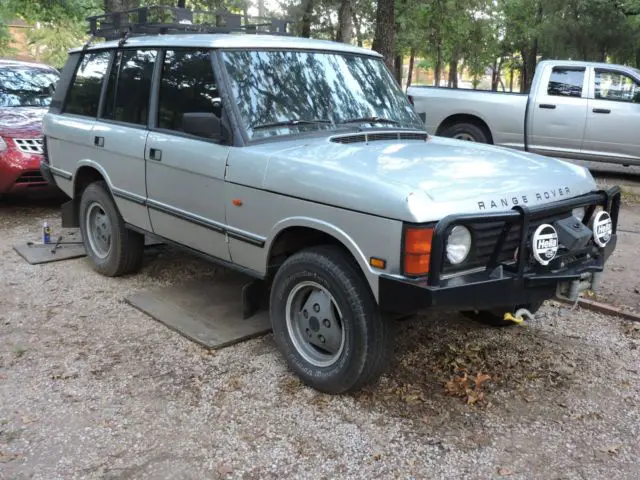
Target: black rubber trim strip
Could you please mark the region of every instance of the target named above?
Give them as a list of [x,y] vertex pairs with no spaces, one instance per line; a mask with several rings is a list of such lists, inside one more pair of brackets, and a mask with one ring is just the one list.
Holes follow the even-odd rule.
[[56,176],[60,177],[66,180],[71,180],[72,178],[72,174],[56,168],[57,167],[50,166],[50,170],[53,175]]
[[260,237],[248,233],[244,234],[236,230],[231,229],[227,226],[205,220],[174,209],[165,205],[159,204],[153,201],[147,200],[140,197],[118,189],[112,189],[113,195],[120,198],[139,204],[186,221],[209,229],[222,234],[226,234],[230,237],[261,248],[265,246],[266,240]]

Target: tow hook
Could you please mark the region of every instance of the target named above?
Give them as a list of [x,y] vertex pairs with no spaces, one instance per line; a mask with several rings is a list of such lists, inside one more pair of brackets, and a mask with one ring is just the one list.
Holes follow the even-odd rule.
[[530,311],[525,308],[520,308],[513,314],[510,312],[506,312],[503,317],[505,321],[510,321],[517,324],[523,324],[525,317],[530,321],[534,319],[534,315]]

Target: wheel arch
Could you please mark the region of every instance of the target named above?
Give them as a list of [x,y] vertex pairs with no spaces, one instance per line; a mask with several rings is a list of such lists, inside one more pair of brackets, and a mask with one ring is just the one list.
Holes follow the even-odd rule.
[[378,286],[375,273],[370,269],[365,255],[353,238],[336,226],[320,220],[304,217],[293,217],[277,223],[265,244],[266,258],[266,271],[270,273],[276,270],[287,257],[304,248],[324,244],[332,244],[337,245],[344,249],[354,261],[372,290],[377,300]]
[[441,135],[447,128],[460,123],[470,123],[482,129],[486,135],[490,144],[494,143],[491,129],[486,121],[478,115],[466,113],[459,113],[448,116],[441,122],[436,131],[436,135]]

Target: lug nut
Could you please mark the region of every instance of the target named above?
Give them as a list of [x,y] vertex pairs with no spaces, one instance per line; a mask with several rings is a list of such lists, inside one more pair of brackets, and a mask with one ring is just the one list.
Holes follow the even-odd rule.
[[330,328],[331,324],[329,320],[328,319],[324,319],[323,322],[324,327],[329,328]]
[[320,311],[320,307],[317,303],[313,305],[313,308],[316,313],[318,313]]
[[305,310],[303,310],[303,315],[305,319],[308,319],[308,312],[305,308]]
[[325,343],[326,341],[325,337],[323,335],[319,335],[318,337],[321,343]]

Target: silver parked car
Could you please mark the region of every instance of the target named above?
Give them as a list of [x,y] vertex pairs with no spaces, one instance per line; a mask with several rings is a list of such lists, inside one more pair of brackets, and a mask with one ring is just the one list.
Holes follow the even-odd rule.
[[617,163],[627,165],[640,165],[640,137],[636,134],[640,129],[640,71],[627,66],[579,61],[545,60],[538,64],[529,94],[523,94],[418,86],[409,87],[407,92],[417,111],[425,120],[427,129],[435,134],[464,140],[488,143],[550,156],[571,159]]
[[185,34],[139,35],[71,51],[44,126],[47,156],[41,167],[72,199],[63,210],[63,226],[80,226],[90,262],[98,272],[112,277],[136,271],[141,267],[145,232],[256,278],[245,293],[252,309],[267,294],[275,340],[289,367],[309,385],[328,393],[350,392],[376,379],[387,365],[389,313],[406,315],[428,307],[454,308],[482,322],[504,326],[534,313],[543,301],[558,295],[574,300],[585,289],[596,288],[606,260],[615,247],[620,190],[599,191],[588,170],[562,161],[492,146],[434,137],[425,131],[422,122],[376,52],[345,44],[275,35]]

